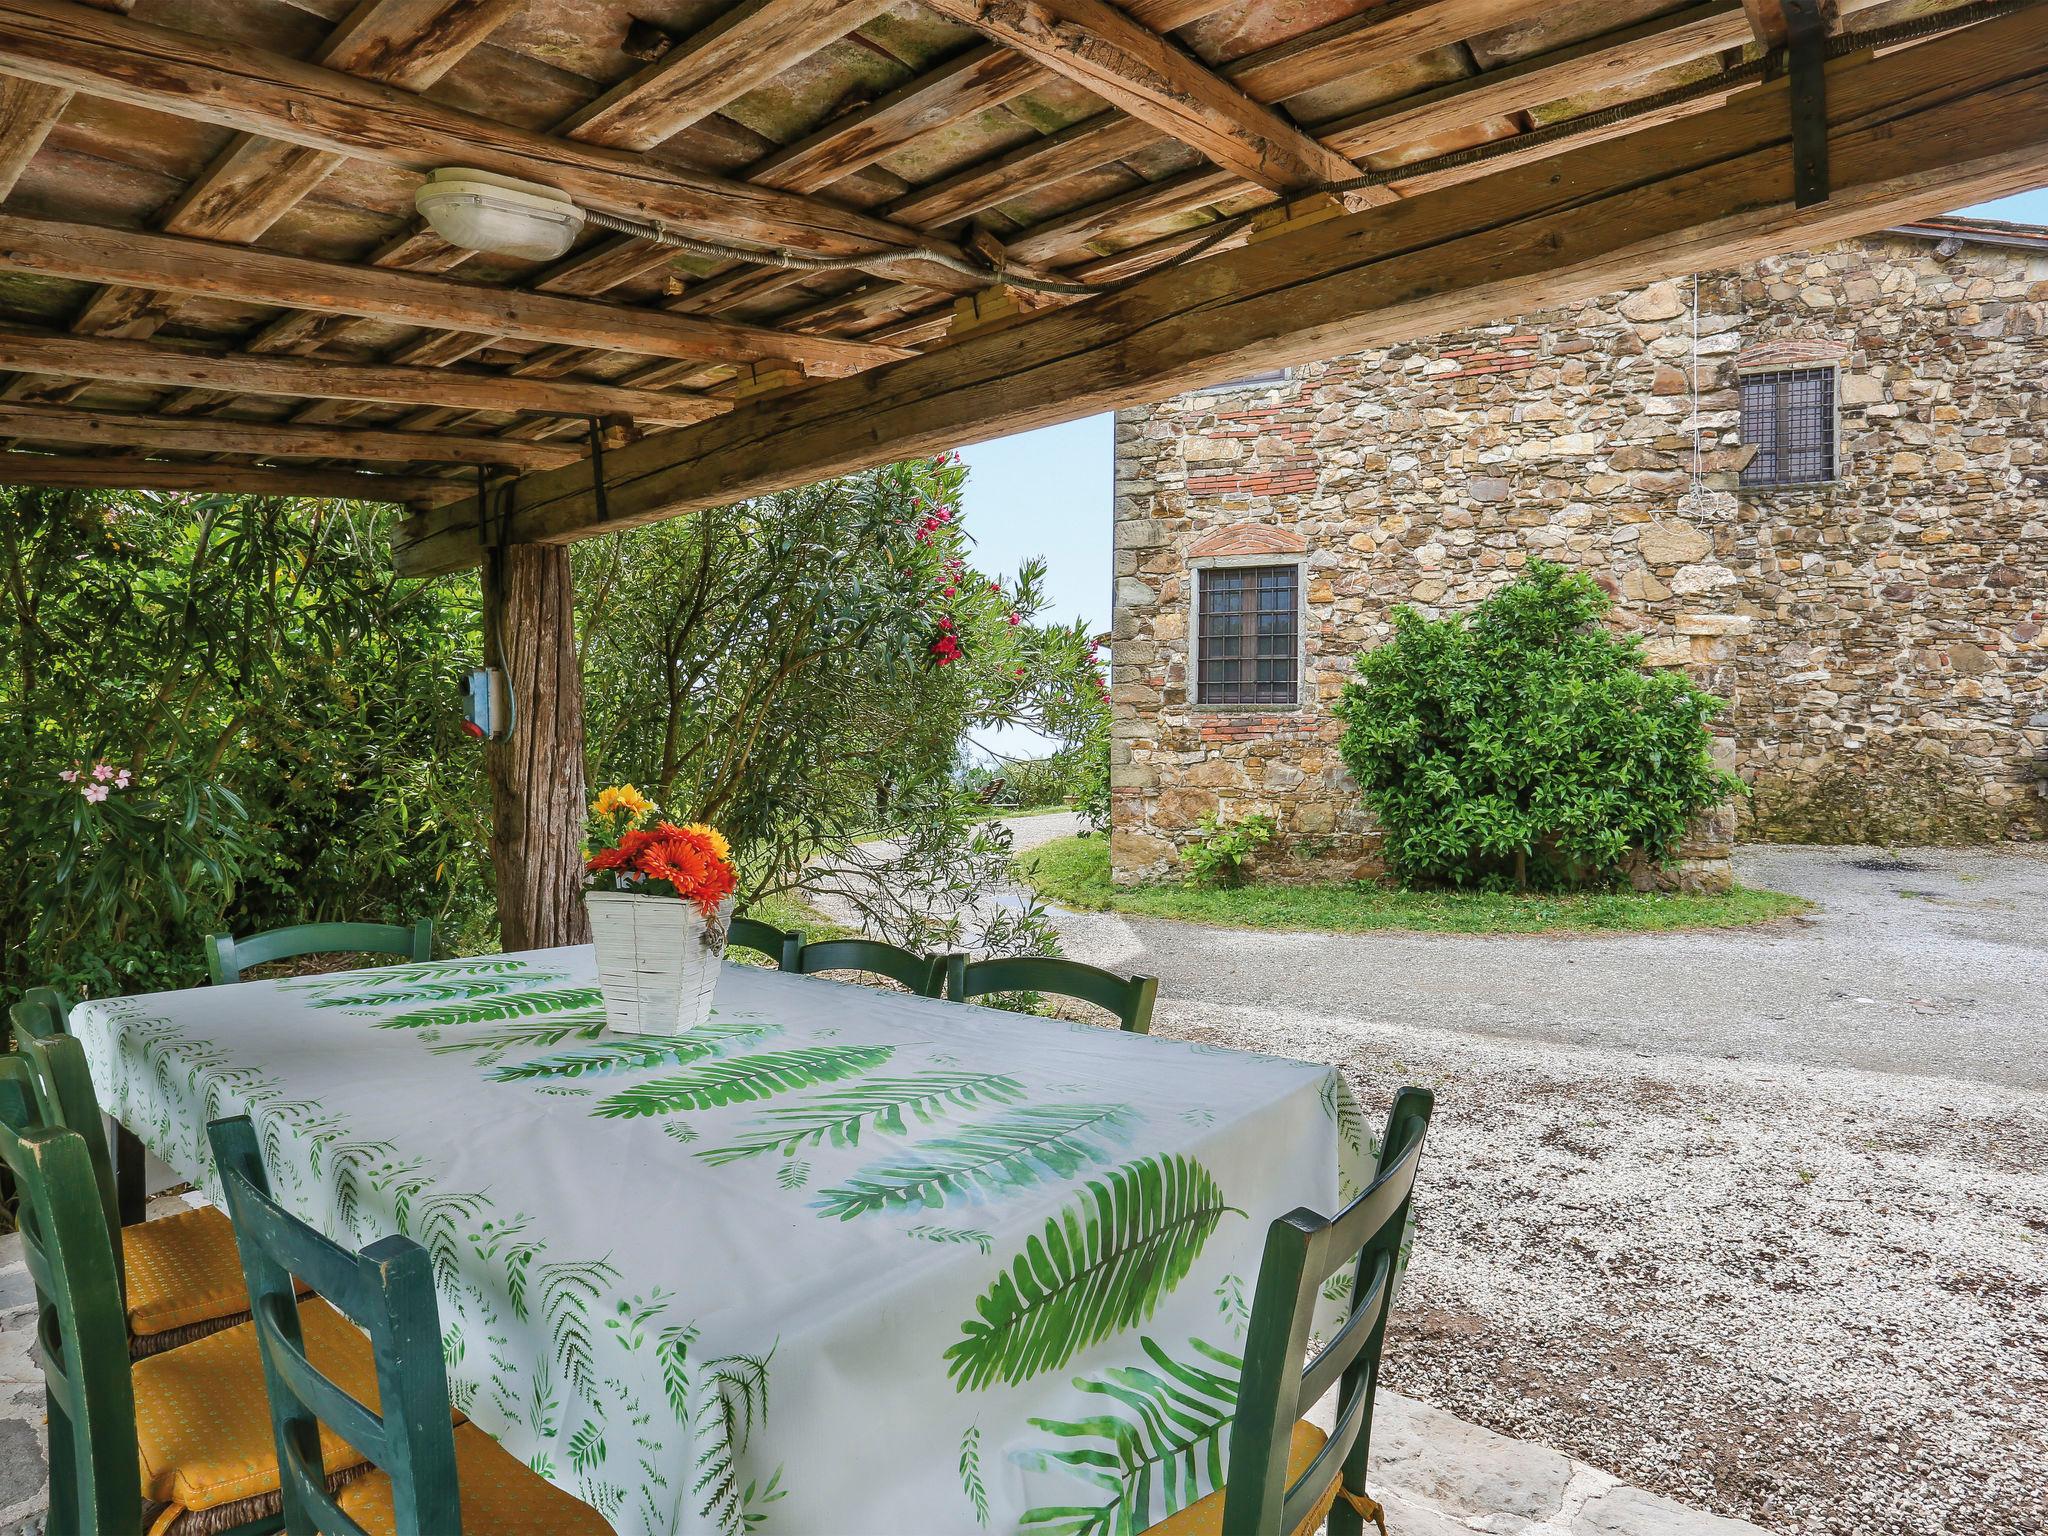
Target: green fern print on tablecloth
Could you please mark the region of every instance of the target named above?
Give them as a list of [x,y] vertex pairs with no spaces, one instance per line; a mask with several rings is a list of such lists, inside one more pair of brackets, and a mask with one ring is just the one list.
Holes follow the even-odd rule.
[[608,1119],[663,1115],[718,1107],[767,1098],[868,1072],[890,1060],[894,1046],[813,1047],[732,1058],[640,1084],[607,1097],[591,1113]]
[[845,1220],[895,1209],[926,1208],[996,1199],[1045,1182],[1070,1178],[1091,1164],[1107,1162],[1114,1146],[1126,1144],[1139,1117],[1128,1104],[1024,1106],[913,1146],[904,1153],[865,1167],[842,1185],[823,1192],[813,1204],[821,1214]]
[[1073,1382],[1077,1389],[1101,1400],[1098,1412],[1075,1422],[1033,1417],[1031,1425],[1053,1438],[1046,1447],[1014,1453],[1019,1465],[1065,1473],[1096,1491],[1091,1501],[1031,1508],[1021,1517],[1027,1536],[1133,1536],[1224,1485],[1228,1430],[1235,1414],[1242,1358],[1191,1337],[1186,1357],[1176,1358],[1148,1336],[1138,1340],[1147,1363],[1114,1368]]
[[1163,1298],[1183,1279],[1225,1214],[1244,1215],[1228,1204],[1214,1176],[1196,1160],[1180,1155],[1147,1157],[1088,1183],[1079,1197],[1045,1225],[976,1304],[977,1316],[962,1324],[962,1337],[944,1351],[949,1373],[960,1391],[984,1388],[996,1382],[1017,1383],[1066,1364],[1077,1352],[1150,1317]]

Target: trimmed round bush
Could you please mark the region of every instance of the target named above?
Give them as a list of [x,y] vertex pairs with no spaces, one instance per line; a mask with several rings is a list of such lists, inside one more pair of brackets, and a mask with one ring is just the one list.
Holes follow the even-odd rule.
[[1637,637],[1614,634],[1603,623],[1612,599],[1590,576],[1534,560],[1519,578],[1464,615],[1434,620],[1405,605],[1394,612],[1392,638],[1362,656],[1337,708],[1344,725],[1339,750],[1383,829],[1386,862],[1403,882],[1549,889],[1612,882],[1633,853],[1666,862],[1692,819],[1741,788],[1738,781],[1712,764],[1706,723],[1721,703],[1677,671],[1648,669]]

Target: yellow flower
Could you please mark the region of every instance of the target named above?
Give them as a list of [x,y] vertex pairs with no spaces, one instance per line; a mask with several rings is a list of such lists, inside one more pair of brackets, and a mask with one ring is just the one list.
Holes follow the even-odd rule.
[[708,824],[689,824],[685,830],[699,834],[708,840],[719,859],[730,861],[730,844],[724,835]]
[[629,785],[609,787],[600,792],[592,806],[593,815],[608,816],[623,810],[637,818],[653,810],[652,803],[633,786]]

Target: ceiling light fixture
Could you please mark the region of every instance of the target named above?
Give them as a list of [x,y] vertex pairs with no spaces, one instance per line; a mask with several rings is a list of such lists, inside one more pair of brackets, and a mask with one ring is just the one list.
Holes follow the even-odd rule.
[[458,247],[533,260],[551,260],[567,252],[584,226],[585,215],[566,194],[547,186],[474,169],[449,168],[432,171],[415,192],[415,207],[438,236]]

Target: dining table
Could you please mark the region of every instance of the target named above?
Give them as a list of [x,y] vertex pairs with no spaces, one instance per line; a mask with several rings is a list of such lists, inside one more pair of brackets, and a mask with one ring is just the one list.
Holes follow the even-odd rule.
[[[220,1116],[250,1116],[276,1197],[333,1239],[353,1248],[401,1232],[431,1254],[452,1404],[543,1477],[595,1507],[622,1536],[1021,1532],[1065,1536],[1137,1531],[1221,1485],[1242,1350],[1268,1224],[1303,1205],[1327,1215],[1369,1182],[1376,1141],[1339,1072],[1328,1066],[725,962],[708,1022],[678,1035],[624,1035],[608,1030],[592,950],[586,946],[435,961],[87,1001],[71,1011],[102,1106],[209,1199],[221,1200],[205,1127]],[[1325,1291],[1325,1337],[1346,1306],[1342,1276]]]

